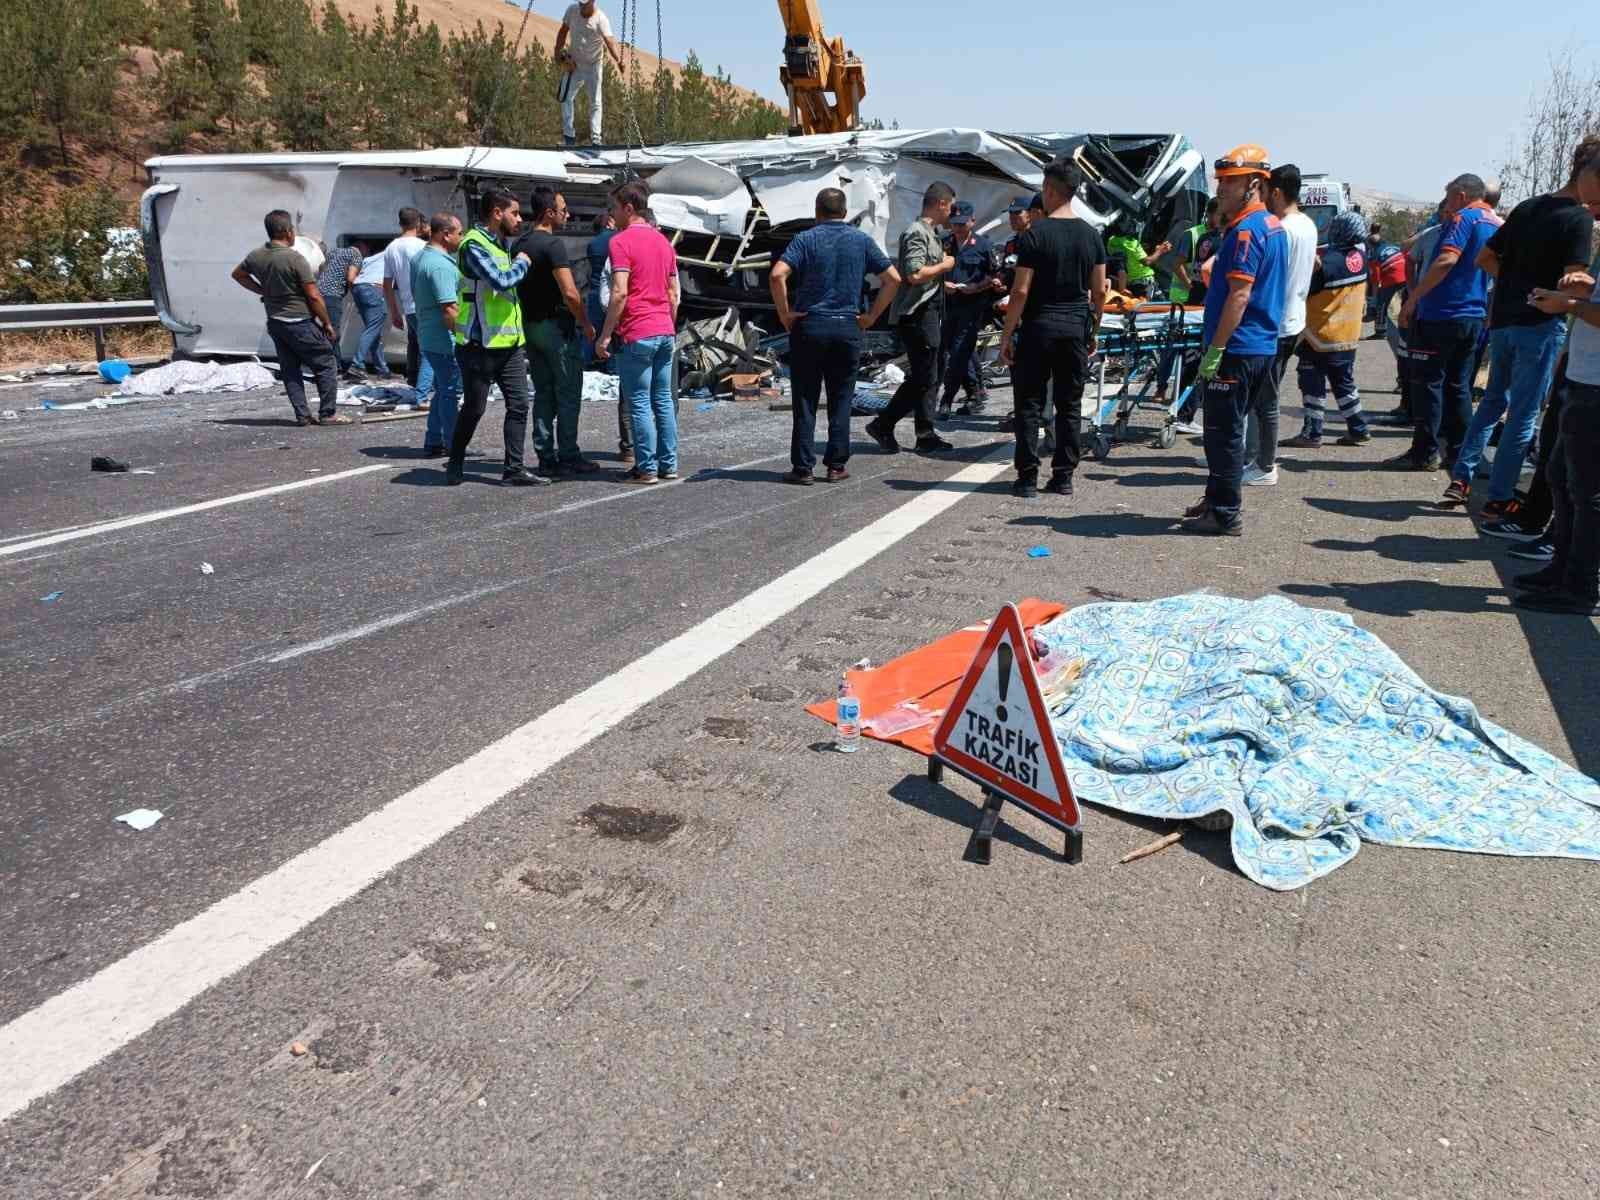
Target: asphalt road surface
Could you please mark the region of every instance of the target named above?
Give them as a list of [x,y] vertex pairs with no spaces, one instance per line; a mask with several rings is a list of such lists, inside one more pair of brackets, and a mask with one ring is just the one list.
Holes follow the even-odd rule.
[[[1600,976],[1600,910],[1594,865],[1366,847],[1352,863],[1297,894],[1269,893],[1232,869],[1225,835],[1194,831],[1158,857],[1113,865],[1167,827],[1100,810],[1086,813],[1084,864],[1063,866],[1058,834],[1010,809],[990,867],[961,861],[978,790],[928,785],[918,757],[870,742],[854,757],[829,752],[829,729],[801,711],[862,656],[879,662],[1030,595],[1076,604],[1212,589],[1348,610],[1434,684],[1592,774],[1600,773],[1596,623],[1513,611],[1502,585],[1516,565],[1461,512],[1436,508],[1444,477],[1371,471],[1401,437],[1289,456],[1276,489],[1249,489],[1244,540],[1189,539],[1170,527],[1204,485],[1198,442],[1160,451],[1129,444],[1081,470],[1075,499],[1009,497],[1008,441],[987,418],[957,423],[955,454],[881,456],[859,435],[848,483],[784,487],[788,416],[752,406],[684,407],[683,481],[639,490],[606,475],[538,490],[497,488],[498,410],[489,411],[464,488],[418,458],[420,421],[297,430],[276,392],[23,416],[0,425],[0,603],[4,610],[0,777],[0,1195],[18,1200],[263,1197],[1582,1197],[1600,1193],[1594,980]],[[1376,343],[1361,358],[1369,410],[1392,407],[1392,363]],[[609,463],[615,412],[587,406],[584,442]],[[92,454],[112,454],[154,474],[91,475]],[[142,833],[112,819],[141,806],[166,814]],[[0,408],[80,393],[0,393]],[[595,804],[646,810],[620,823]]]

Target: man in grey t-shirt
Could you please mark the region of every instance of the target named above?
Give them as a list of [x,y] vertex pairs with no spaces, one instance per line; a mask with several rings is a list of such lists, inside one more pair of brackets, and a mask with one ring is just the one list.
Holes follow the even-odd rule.
[[946,253],[937,227],[948,223],[956,196],[950,185],[941,181],[932,183],[925,191],[921,216],[900,235],[897,267],[904,286],[895,296],[892,316],[908,357],[907,375],[885,411],[864,428],[885,453],[896,453],[900,449],[894,433],[896,423],[913,412],[917,451],[942,451],[954,448],[937,435],[934,419],[938,385],[938,363],[941,339],[943,277],[955,267],[955,259]]
[[[261,296],[267,317],[267,332],[274,345],[282,378],[298,425],[349,424],[351,419],[336,414],[338,364],[334,347],[335,331],[310,265],[293,247],[295,236],[292,216],[282,209],[267,213],[264,223],[269,242],[251,252],[232,272],[232,279],[247,290]],[[309,369],[316,381],[320,403],[319,416],[312,417],[307,404],[302,369]]]

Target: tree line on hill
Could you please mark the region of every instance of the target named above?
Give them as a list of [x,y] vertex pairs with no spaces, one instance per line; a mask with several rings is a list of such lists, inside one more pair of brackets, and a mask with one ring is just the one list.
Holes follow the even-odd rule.
[[[0,6],[0,44],[8,47],[7,69],[0,73],[0,179],[28,200],[33,218],[0,231],[0,302],[56,302],[137,294],[141,282],[120,271],[113,281],[97,268],[110,249],[106,227],[136,223],[109,181],[93,178],[92,165],[109,155],[135,160],[147,152],[387,149],[474,144],[536,146],[560,143],[559,68],[536,38],[517,46],[502,26],[444,34],[405,0],[363,22],[349,18],[330,0],[316,10],[309,0],[8,0]],[[628,72],[607,77],[603,135],[608,143],[741,139],[784,131],[786,116],[772,104],[737,88],[721,70],[708,71],[692,51],[681,70],[648,67],[624,51]],[[588,98],[579,99],[579,128],[586,131]]]

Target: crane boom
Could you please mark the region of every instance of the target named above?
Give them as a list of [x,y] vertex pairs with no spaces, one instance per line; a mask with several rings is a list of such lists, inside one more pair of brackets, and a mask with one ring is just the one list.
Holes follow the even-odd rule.
[[790,134],[846,132],[860,127],[860,102],[866,94],[865,67],[861,60],[846,49],[842,38],[827,39],[823,31],[818,0],[777,0],[786,28],[784,63],[779,76],[788,96]]

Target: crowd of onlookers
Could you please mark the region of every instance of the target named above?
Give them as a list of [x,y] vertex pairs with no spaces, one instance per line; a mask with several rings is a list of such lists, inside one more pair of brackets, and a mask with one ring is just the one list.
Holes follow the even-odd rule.
[[[1486,474],[1482,529],[1542,566],[1515,579],[1524,608],[1593,613],[1600,581],[1600,316],[1592,235],[1600,203],[1600,138],[1578,146],[1569,183],[1499,214],[1490,185],[1472,173],[1453,178],[1429,224],[1397,245],[1353,208],[1333,213],[1320,229],[1300,208],[1301,173],[1255,145],[1239,146],[1213,164],[1217,192],[1200,220],[1151,247],[1131,228],[1102,232],[1075,209],[1084,174],[1067,158],[1047,165],[1040,192],[1010,205],[1011,238],[1000,251],[974,229],[974,209],[942,181],[927,187],[920,216],[900,234],[893,258],[850,220],[844,192],[830,187],[816,196],[816,223],[792,239],[770,273],[775,316],[787,334],[794,414],[789,483],[814,482],[816,416],[827,394],[826,480],[847,480],[852,416],[866,330],[888,321],[907,362],[903,384],[864,430],[882,452],[899,452],[896,428],[910,416],[919,453],[954,450],[938,431],[963,391],[962,415],[981,415],[989,401],[977,348],[986,325],[1003,313],[998,360],[1011,371],[1016,496],[1071,495],[1082,449],[1083,397],[1104,314],[1162,302],[1156,263],[1169,261],[1166,304],[1201,310],[1199,344],[1160,362],[1158,400],[1174,379],[1185,393],[1173,423],[1205,442],[1207,490],[1181,519],[1185,532],[1236,537],[1244,530],[1244,488],[1276,485],[1278,451],[1318,452],[1334,409],[1344,426],[1340,446],[1367,444],[1374,423],[1409,427],[1412,442],[1384,468],[1450,474],[1441,503],[1461,506]],[[335,408],[338,371],[388,373],[381,346],[386,326],[407,332],[406,375],[429,410],[424,453],[446,459],[446,481],[462,482],[464,457],[494,385],[505,399],[503,482],[517,487],[600,470],[577,446],[584,367],[614,370],[619,379],[619,446],[629,482],[647,484],[677,477],[676,399],[671,378],[679,298],[677,256],[651,217],[647,186],[633,181],[616,188],[587,245],[586,289],[580,291],[563,231],[570,217],[563,197],[550,187],[533,188],[526,211],[509,191],[485,192],[470,230],[454,214],[400,210],[400,235],[376,254],[354,245],[327,252],[298,240],[287,212],[267,214],[268,240],[233,271],[238,283],[261,294],[291,403],[301,425],[342,421]],[[1386,414],[1364,412],[1354,370],[1366,316],[1395,350],[1399,406]],[[1305,414],[1299,431],[1279,439],[1280,389],[1292,360]],[[353,362],[341,362],[335,331],[346,299],[361,312],[362,334]],[[308,409],[302,370],[316,379],[321,410]],[[1487,384],[1474,408],[1474,379],[1487,361]],[[531,412],[535,468],[523,463]],[[1497,443],[1492,469],[1481,471],[1489,443]]]

